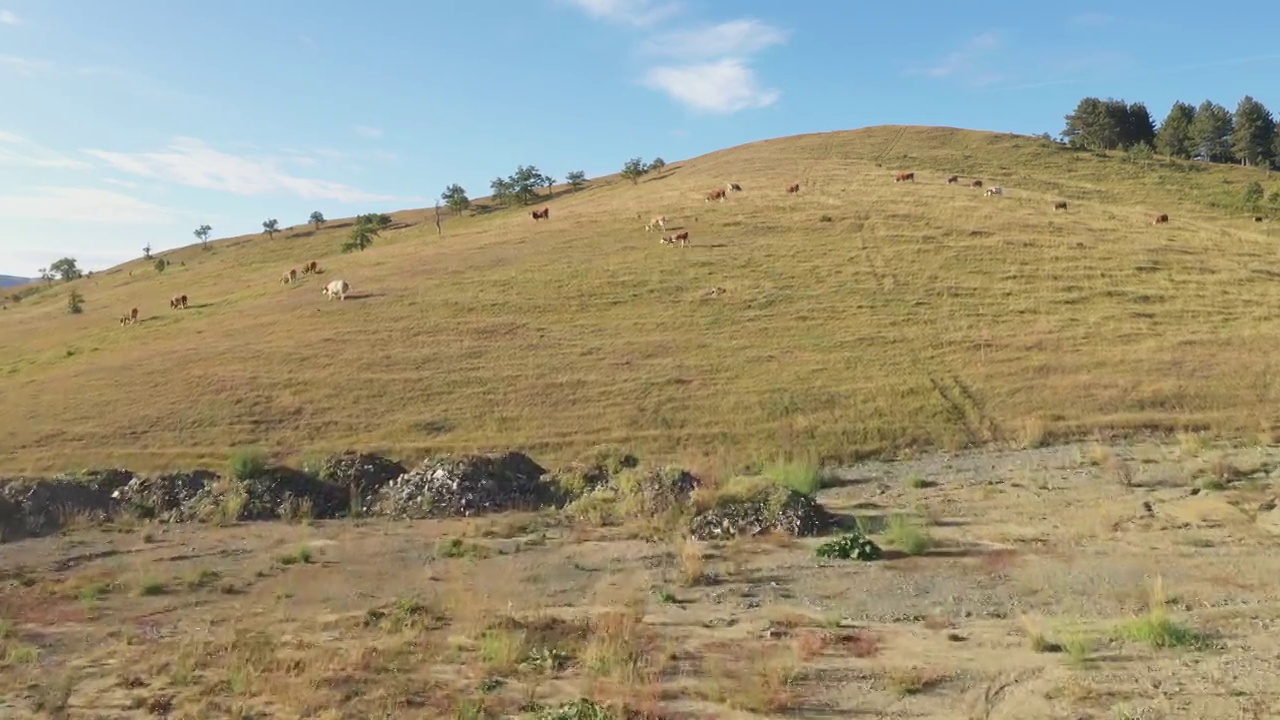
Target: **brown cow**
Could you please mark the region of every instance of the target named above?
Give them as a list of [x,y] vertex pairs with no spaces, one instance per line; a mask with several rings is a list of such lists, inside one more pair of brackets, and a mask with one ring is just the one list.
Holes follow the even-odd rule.
[[737,183],[731,182],[727,184],[726,190],[734,192],[742,192],[742,187]]
[[905,182],[907,181],[914,182],[915,179],[914,172],[899,172],[895,177],[894,182]]
[[1264,218],[1261,216],[1254,216],[1253,219],[1254,222],[1259,223],[1263,222]]
[[674,241],[678,242],[682,246],[688,247],[689,243],[689,231],[682,231],[672,236]]
[[309,273],[314,274],[318,274],[320,271],[317,262],[313,260],[309,262],[307,266]]
[[297,268],[289,270],[282,275],[281,282],[283,284],[288,284],[297,281],[298,273]]
[[185,294],[176,296],[171,299],[171,309],[187,309],[188,305],[188,298]]
[[1068,203],[1065,201],[1058,201],[1054,203],[1053,210],[1056,211],[1061,210],[1066,211],[1068,208]]
[[984,183],[980,180],[973,180],[970,186],[973,188],[982,188]]
[[544,208],[541,210],[535,210],[530,213],[531,217],[536,221],[542,219],[549,219],[549,208]]
[[947,178],[947,184],[958,184],[959,180],[959,176],[954,175]]
[[705,201],[708,202],[715,200],[723,202],[726,198],[727,195],[725,190],[721,188],[717,188],[706,195]]
[[121,317],[121,325],[125,325],[136,324],[138,321],[138,315],[139,313],[138,308],[134,307],[130,312],[130,313]]
[[787,186],[787,193],[793,194],[798,193],[800,189],[800,184],[798,183]]
[[1153,225],[1160,224],[1169,223],[1169,215],[1162,213],[1153,217],[1152,223]]

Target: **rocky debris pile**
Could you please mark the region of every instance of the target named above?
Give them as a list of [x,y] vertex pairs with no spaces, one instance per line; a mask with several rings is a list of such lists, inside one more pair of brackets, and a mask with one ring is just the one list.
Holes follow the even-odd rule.
[[7,541],[50,534],[78,519],[91,522],[104,520],[115,510],[115,503],[112,496],[114,491],[131,481],[133,476],[126,470],[108,470],[88,473],[82,476],[60,476],[52,479],[34,478],[21,478],[3,482],[0,487],[0,540]]
[[319,479],[327,483],[346,488],[352,500],[360,498],[361,512],[368,513],[373,512],[373,499],[383,486],[409,471],[402,464],[380,455],[355,452],[345,452],[340,454],[332,455],[324,460],[318,470]]
[[834,519],[828,511],[810,497],[765,480],[757,482],[743,482],[718,496],[713,506],[693,517],[690,530],[693,536],[700,540],[722,539],[743,535],[754,535],[770,531],[780,532],[796,536],[813,536],[822,533],[834,524]]
[[205,488],[217,479],[218,475],[210,470],[198,470],[168,473],[150,477],[135,477],[125,485],[114,492],[112,497],[118,502],[122,512],[143,519],[152,519],[169,523],[189,521],[195,519],[193,502]]
[[482,454],[453,457],[445,456],[431,458],[383,486],[376,495],[372,506],[375,513],[408,518],[451,517],[466,517],[509,510],[538,508],[553,501],[552,493],[540,480],[547,470],[519,451],[499,454]]

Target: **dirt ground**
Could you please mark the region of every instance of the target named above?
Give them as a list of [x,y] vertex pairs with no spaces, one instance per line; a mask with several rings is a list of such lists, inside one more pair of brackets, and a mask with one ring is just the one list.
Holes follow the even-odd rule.
[[1278,447],[1214,448],[1187,437],[1180,444],[1074,445],[1029,450],[925,456],[902,462],[861,464],[836,472],[818,498],[833,512],[858,518],[887,554],[873,562],[818,559],[813,549],[826,539],[758,538],[704,544],[629,527],[577,528],[549,512],[452,521],[344,520],[305,524],[243,523],[225,527],[144,525],[81,529],[0,547],[0,718],[476,718],[517,716],[579,697],[630,708],[636,718],[1280,718],[1280,555],[1280,513],[1275,507]]

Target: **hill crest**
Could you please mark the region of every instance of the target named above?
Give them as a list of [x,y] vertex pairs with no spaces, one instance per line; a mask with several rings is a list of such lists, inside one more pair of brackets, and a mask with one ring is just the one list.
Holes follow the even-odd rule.
[[[1035,138],[953,129],[883,126],[758,141],[680,161],[633,184],[616,175],[595,179],[577,193],[559,185],[530,208],[495,209],[482,197],[476,211],[445,219],[437,236],[432,209],[392,212],[394,224],[364,253],[338,252],[351,220],[333,220],[318,231],[301,224],[276,236],[246,235],[160,253],[172,263],[162,273],[142,259],[34,294],[0,315],[0,390],[25,424],[5,434],[0,469],[19,470],[114,462],[140,469],[220,462],[236,446],[261,445],[286,458],[351,447],[382,449],[401,455],[510,446],[560,458],[601,443],[622,443],[653,455],[720,454],[741,461],[795,452],[835,458],[921,446],[1024,440],[1100,429],[1259,428],[1272,419],[1267,351],[1277,337],[1264,309],[1280,297],[1268,272],[1275,245],[1274,223],[1258,223],[1230,206],[1248,181],[1278,182],[1250,169],[1077,152]],[[691,233],[692,248],[662,247],[643,221],[660,213]],[[944,182],[951,174],[1005,187],[1000,199]],[[352,283],[354,298],[326,303],[319,287],[337,277]],[[325,273],[282,285],[281,273],[314,259]],[[724,202],[704,203],[705,192],[731,181],[745,188]],[[66,291],[85,297],[83,314],[66,314]],[[116,319],[137,306],[143,322],[122,328]],[[190,309],[169,311],[168,298],[189,295]],[[550,206],[551,220],[534,222],[527,210]],[[1151,227],[1152,212],[1170,213],[1170,226]],[[899,170],[915,171],[916,183],[893,183]],[[1057,200],[1069,200],[1068,213],[1051,211]]]

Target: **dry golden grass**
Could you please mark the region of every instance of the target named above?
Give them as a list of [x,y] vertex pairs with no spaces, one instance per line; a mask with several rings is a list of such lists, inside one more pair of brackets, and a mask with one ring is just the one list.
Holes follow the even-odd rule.
[[[0,392],[9,418],[0,447],[0,467],[21,472],[109,462],[142,469],[223,462],[234,447],[261,444],[281,459],[355,446],[401,454],[518,445],[551,462],[604,442],[625,442],[643,454],[677,457],[691,447],[739,462],[766,461],[801,449],[823,460],[922,443],[953,447],[995,439],[1034,443],[1095,428],[1237,430],[1271,420],[1278,397],[1269,369],[1280,332],[1269,311],[1278,301],[1275,228],[1209,205],[1231,200],[1254,178],[1274,192],[1278,183],[1250,169],[1157,161],[1144,165],[1057,148],[1030,138],[936,128],[878,128],[768,140],[680,162],[634,186],[613,176],[538,203],[553,208],[551,221],[534,223],[523,208],[448,219],[439,238],[426,210],[394,213],[399,226],[362,254],[337,252],[350,221],[225,240],[163,253],[173,264],[161,275],[141,259],[72,283],[87,299],[83,315],[64,313],[65,287],[43,291],[0,313]],[[639,218],[663,212],[692,235],[688,249],[661,246]],[[1003,199],[944,183],[953,172],[1006,187]],[[279,273],[314,258],[326,272],[282,287]],[[356,298],[326,303],[319,288],[338,277],[350,281]],[[731,179],[745,188],[724,203],[703,203],[703,193]],[[166,300],[178,291],[191,297],[192,308],[171,312]],[[120,328],[118,314],[137,305],[141,323]],[[892,173],[912,169],[919,182],[894,184]],[[1146,217],[1169,212],[1171,224],[1153,228]],[[1070,212],[1051,212],[1058,198],[1071,200]]]

